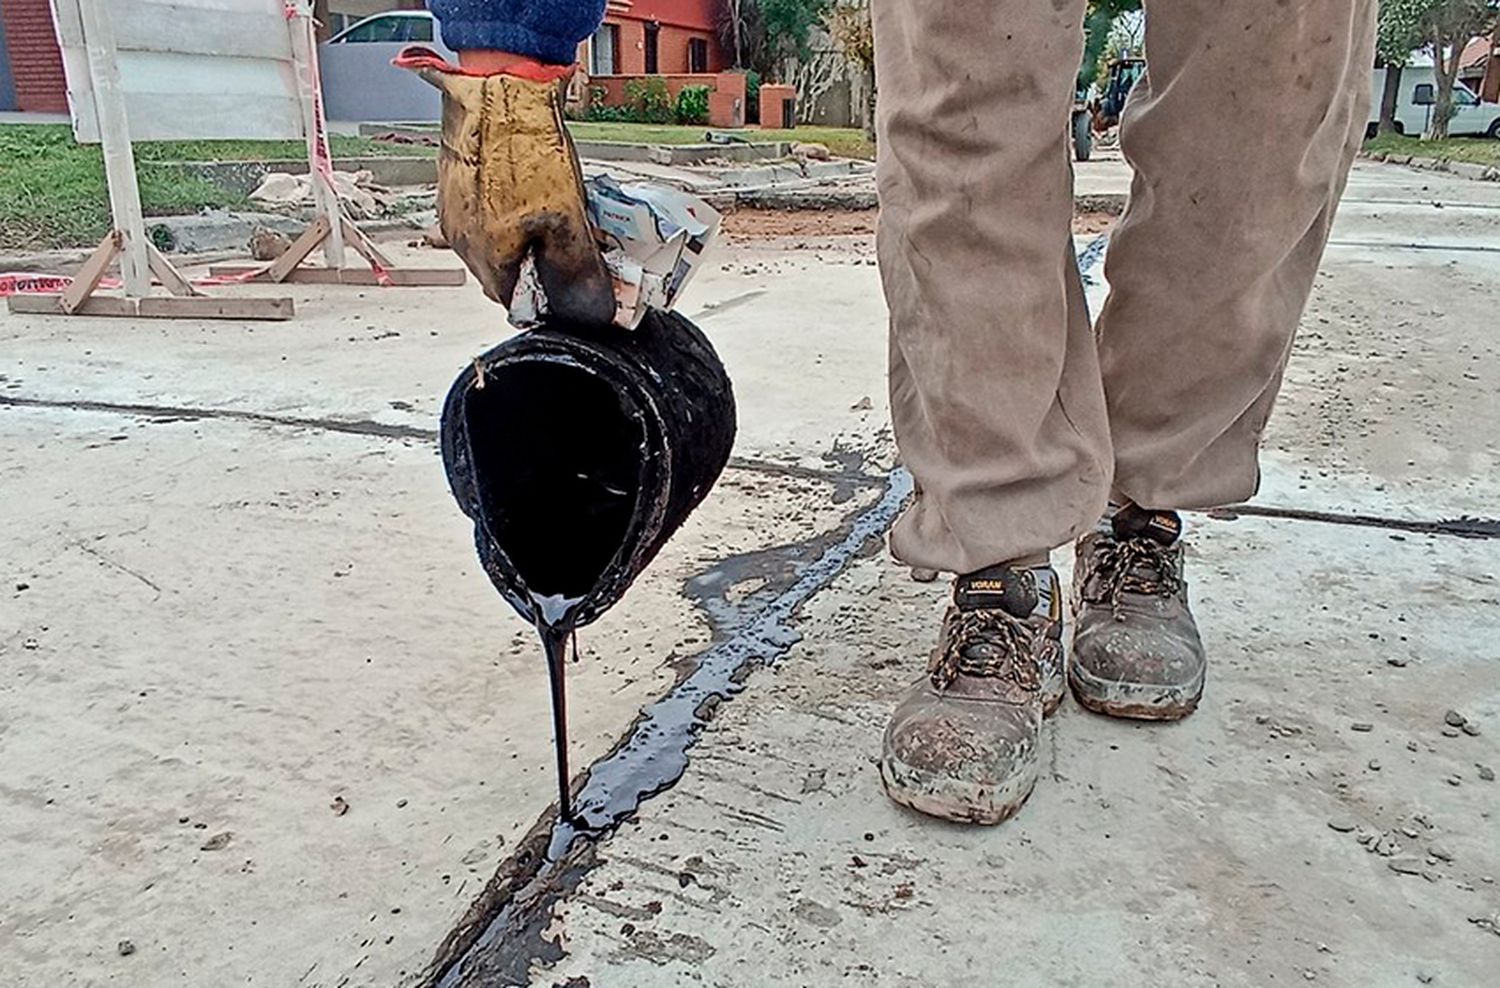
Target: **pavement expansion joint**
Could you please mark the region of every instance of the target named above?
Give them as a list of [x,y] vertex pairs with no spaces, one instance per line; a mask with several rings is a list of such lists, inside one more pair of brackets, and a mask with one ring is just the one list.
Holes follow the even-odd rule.
[[[889,474],[879,499],[851,515],[840,529],[829,535],[733,557],[688,581],[687,593],[704,609],[715,628],[714,642],[698,655],[692,670],[662,697],[645,708],[613,751],[594,763],[573,787],[574,819],[557,820],[555,805],[548,809],[501,867],[459,924],[444,940],[420,984],[442,988],[477,988],[524,983],[533,963],[556,963],[562,948],[541,934],[550,927],[552,907],[577,889],[586,873],[598,864],[597,848],[650,798],[672,787],[688,768],[688,754],[717,706],[742,691],[749,671],[775,662],[801,638],[793,624],[799,610],[832,582],[891,526],[913,490],[911,475],[899,469]],[[736,606],[725,601],[725,591],[752,576],[779,572],[784,574]]]

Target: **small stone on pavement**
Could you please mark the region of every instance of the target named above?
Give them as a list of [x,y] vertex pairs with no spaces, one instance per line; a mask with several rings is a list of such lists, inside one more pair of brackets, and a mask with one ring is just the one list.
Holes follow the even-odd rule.
[[1415,857],[1395,857],[1388,860],[1388,866],[1391,870],[1401,874],[1420,874],[1422,870],[1422,860]]

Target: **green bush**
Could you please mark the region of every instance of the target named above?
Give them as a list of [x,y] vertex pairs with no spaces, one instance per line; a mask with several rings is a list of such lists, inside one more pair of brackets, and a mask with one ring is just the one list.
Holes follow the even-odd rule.
[[669,124],[673,122],[674,110],[670,94],[664,78],[654,77],[631,80],[625,84],[625,100],[628,108],[637,115],[631,118],[635,122],[655,124]]
[[585,113],[585,120],[596,122],[633,122],[636,118],[629,107],[617,107],[606,105],[604,101],[607,96],[607,89],[603,87],[591,87],[589,105]]
[[678,93],[675,109],[676,123],[683,125],[698,125],[707,124],[709,120],[709,103],[710,87],[703,85],[686,86]]

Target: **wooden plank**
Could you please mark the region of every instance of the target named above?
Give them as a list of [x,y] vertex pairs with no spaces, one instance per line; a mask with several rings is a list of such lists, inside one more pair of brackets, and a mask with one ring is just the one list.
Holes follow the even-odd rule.
[[[283,283],[319,284],[341,284],[363,286],[379,285],[375,272],[367,268],[348,268],[304,267],[297,267],[288,274]],[[456,287],[466,283],[467,273],[465,269],[449,268],[387,268],[393,287]],[[264,269],[256,265],[212,265],[209,270],[212,276],[239,276]]]
[[[72,315],[78,316],[282,321],[294,317],[294,300],[287,298],[156,297],[138,299],[113,296],[91,296]],[[21,294],[7,297],[8,309],[13,314],[66,315],[58,295]]]
[[189,282],[151,242],[147,241],[145,246],[150,269],[167,289],[175,295],[190,297],[203,296],[204,294]]
[[103,145],[103,155],[114,227],[124,234],[120,265],[127,295],[137,297],[147,295],[150,287],[146,260],[144,224],[122,86],[110,19],[103,0],[80,0],[80,11],[88,55],[88,63]]
[[216,9],[209,6],[151,2],[147,0],[115,1],[113,14],[117,46],[122,52],[133,51],[169,52],[204,56],[291,60],[291,53],[284,30],[285,17],[278,5],[259,11]]
[[137,316],[137,300],[112,296],[93,296],[85,299],[78,309],[71,313],[62,308],[62,298],[57,295],[20,294],[7,297],[8,311],[14,314],[35,314],[89,316]]
[[326,216],[320,214],[312,223],[267,270],[267,279],[274,282],[284,281],[318,245],[324,241],[331,229],[330,222]]
[[365,233],[346,216],[340,215],[340,225],[346,242],[350,245],[374,267],[378,266],[387,269],[394,267],[391,259],[383,253]]
[[166,318],[253,320],[278,321],[291,319],[294,315],[294,304],[292,298],[168,297],[155,296],[139,299],[139,317]]
[[345,246],[342,225],[343,208],[330,179],[325,179],[319,168],[332,169],[332,158],[323,115],[317,72],[317,47],[310,6],[299,5],[296,16],[286,19],[287,35],[293,59],[293,75],[308,159],[311,185],[318,214],[328,222],[328,235],[323,241],[324,264],[336,270],[345,266]]
[[179,0],[170,4],[150,0],[53,0],[75,137],[82,143],[99,143],[102,137],[99,83],[90,78],[83,5],[94,5],[90,20],[103,16],[110,22],[115,51],[112,55],[132,137],[142,140],[251,139],[295,139],[302,136],[300,107],[293,82],[293,58],[281,0],[248,0]]
[[70,314],[76,312],[87,298],[96,290],[105,273],[120,251],[124,239],[117,229],[106,236],[86,261],[67,289],[62,292],[59,300],[62,311]]

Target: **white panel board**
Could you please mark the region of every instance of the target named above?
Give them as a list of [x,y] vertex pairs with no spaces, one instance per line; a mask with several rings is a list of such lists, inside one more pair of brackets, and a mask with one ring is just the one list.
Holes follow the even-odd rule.
[[222,139],[302,139],[305,135],[292,43],[282,0],[52,0],[66,75],[75,136],[82,143],[100,141],[100,122],[89,75],[79,3],[93,3],[107,13],[114,30],[118,65],[130,137],[134,140]]

